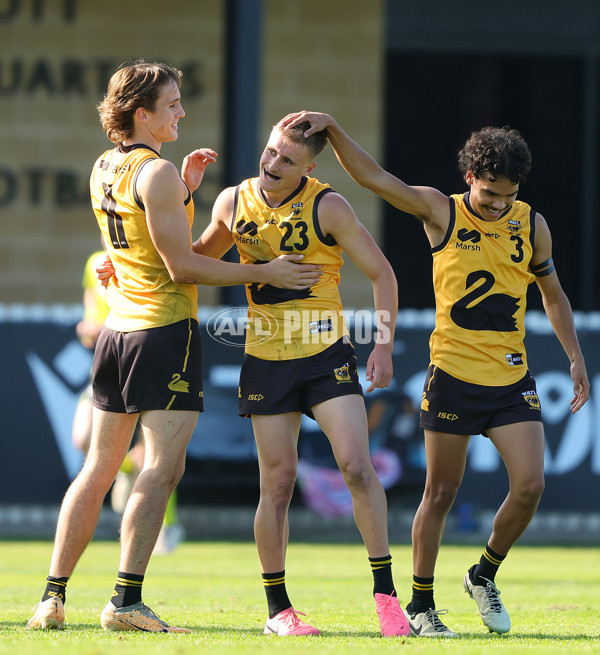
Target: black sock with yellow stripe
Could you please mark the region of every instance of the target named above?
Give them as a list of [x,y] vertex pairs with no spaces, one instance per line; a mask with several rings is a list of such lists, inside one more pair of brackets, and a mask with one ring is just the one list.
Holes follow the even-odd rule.
[[412,596],[411,601],[407,609],[412,614],[418,614],[426,612],[430,609],[435,609],[434,594],[434,577],[426,578],[420,577],[413,575]]
[[119,608],[126,607],[142,601],[142,587],[144,576],[119,571],[113,594],[111,601],[115,607]]
[[384,557],[374,558],[369,557],[374,583],[373,594],[379,593],[387,595],[391,595],[395,590],[392,575],[392,558],[390,554]]
[[471,581],[477,585],[486,585],[486,580],[481,580],[481,577],[493,582],[499,567],[506,557],[496,553],[487,545],[478,563],[473,569],[471,575]]
[[49,575],[46,580],[46,588],[41,600],[43,602],[52,597],[56,597],[62,600],[63,604],[66,602],[66,586],[69,578],[65,577],[57,578]]
[[272,618],[280,612],[290,608],[292,605],[287,594],[285,582],[285,569],[284,571],[273,573],[262,573],[263,582],[268,604],[269,618]]

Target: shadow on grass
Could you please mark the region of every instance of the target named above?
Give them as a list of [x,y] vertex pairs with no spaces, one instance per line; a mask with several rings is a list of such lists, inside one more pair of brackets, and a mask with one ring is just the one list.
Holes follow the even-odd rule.
[[[540,633],[514,633],[499,634],[476,632],[463,632],[452,638],[421,638],[414,636],[391,638],[402,642],[406,640],[425,643],[442,642],[456,643],[461,642],[491,642],[508,644],[517,642],[548,641],[568,643],[578,641],[599,642],[600,635],[580,634],[565,635]],[[0,620],[0,632],[19,634],[50,634],[75,636],[93,633],[111,638],[119,636],[134,636],[138,631],[106,631],[97,623],[88,623],[66,624],[62,630],[38,630],[30,631],[25,628],[25,622]],[[181,633],[168,633],[176,635],[211,637],[216,639],[229,638],[238,639],[242,636],[261,637],[265,639],[280,640],[276,635],[264,635],[261,627],[253,628],[207,625],[184,625],[192,632],[188,635]],[[311,640],[328,639],[369,639],[378,640],[383,639],[379,633],[372,630],[324,630],[320,636],[308,635],[302,638]]]
[[462,632],[458,634],[456,638],[449,639],[449,641],[454,642],[458,640],[487,641],[493,639],[499,642],[522,641],[536,640],[561,641],[565,642],[582,640],[597,641],[599,638],[592,635],[582,634],[563,635],[557,634],[533,633],[521,633],[511,632],[503,634]]

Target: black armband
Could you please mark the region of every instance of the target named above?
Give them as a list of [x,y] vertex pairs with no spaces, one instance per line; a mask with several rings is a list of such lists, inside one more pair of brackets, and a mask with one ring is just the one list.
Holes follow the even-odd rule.
[[543,262],[539,264],[534,266],[530,266],[531,272],[537,277],[541,277],[546,276],[552,273],[555,269],[552,258],[549,258]]

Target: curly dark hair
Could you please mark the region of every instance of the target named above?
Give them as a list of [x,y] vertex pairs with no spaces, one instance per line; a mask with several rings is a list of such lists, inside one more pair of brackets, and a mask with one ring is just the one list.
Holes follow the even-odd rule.
[[275,126],[289,141],[296,143],[301,143],[307,146],[313,158],[316,158],[324,149],[327,144],[328,140],[327,130],[323,130],[312,134],[308,138],[304,137],[304,132],[310,128],[310,124],[307,120],[291,128],[282,129]]
[[531,152],[526,142],[518,130],[506,126],[501,128],[495,127],[487,127],[472,133],[458,155],[458,163],[460,171],[464,176],[469,169],[476,178],[481,178],[485,173],[492,183],[499,177],[505,177],[515,184],[525,182],[531,167]]

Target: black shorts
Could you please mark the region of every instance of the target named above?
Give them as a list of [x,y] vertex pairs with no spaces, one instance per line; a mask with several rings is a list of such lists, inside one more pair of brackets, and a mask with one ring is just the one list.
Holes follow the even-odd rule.
[[119,413],[137,413],[150,410],[170,410],[203,411],[202,362],[202,345],[197,321],[189,318],[170,325],[131,332],[119,332],[103,327],[96,346],[92,371],[93,405],[99,409]]
[[523,378],[514,384],[502,386],[486,386],[468,383],[451,376],[432,364],[428,369],[428,373],[425,381],[420,414],[420,427],[432,431],[464,435],[486,434],[487,429],[520,422],[535,421],[542,421],[541,408],[534,378],[527,372]]
[[362,388],[359,381],[356,366],[357,360],[353,346],[346,339],[342,338],[325,350],[313,356],[289,360],[264,360],[245,354],[243,360],[240,377],[239,402],[239,415],[247,417],[253,414],[272,415],[293,412],[303,412],[312,418],[311,407],[326,400],[345,395],[358,394],[362,396]]

